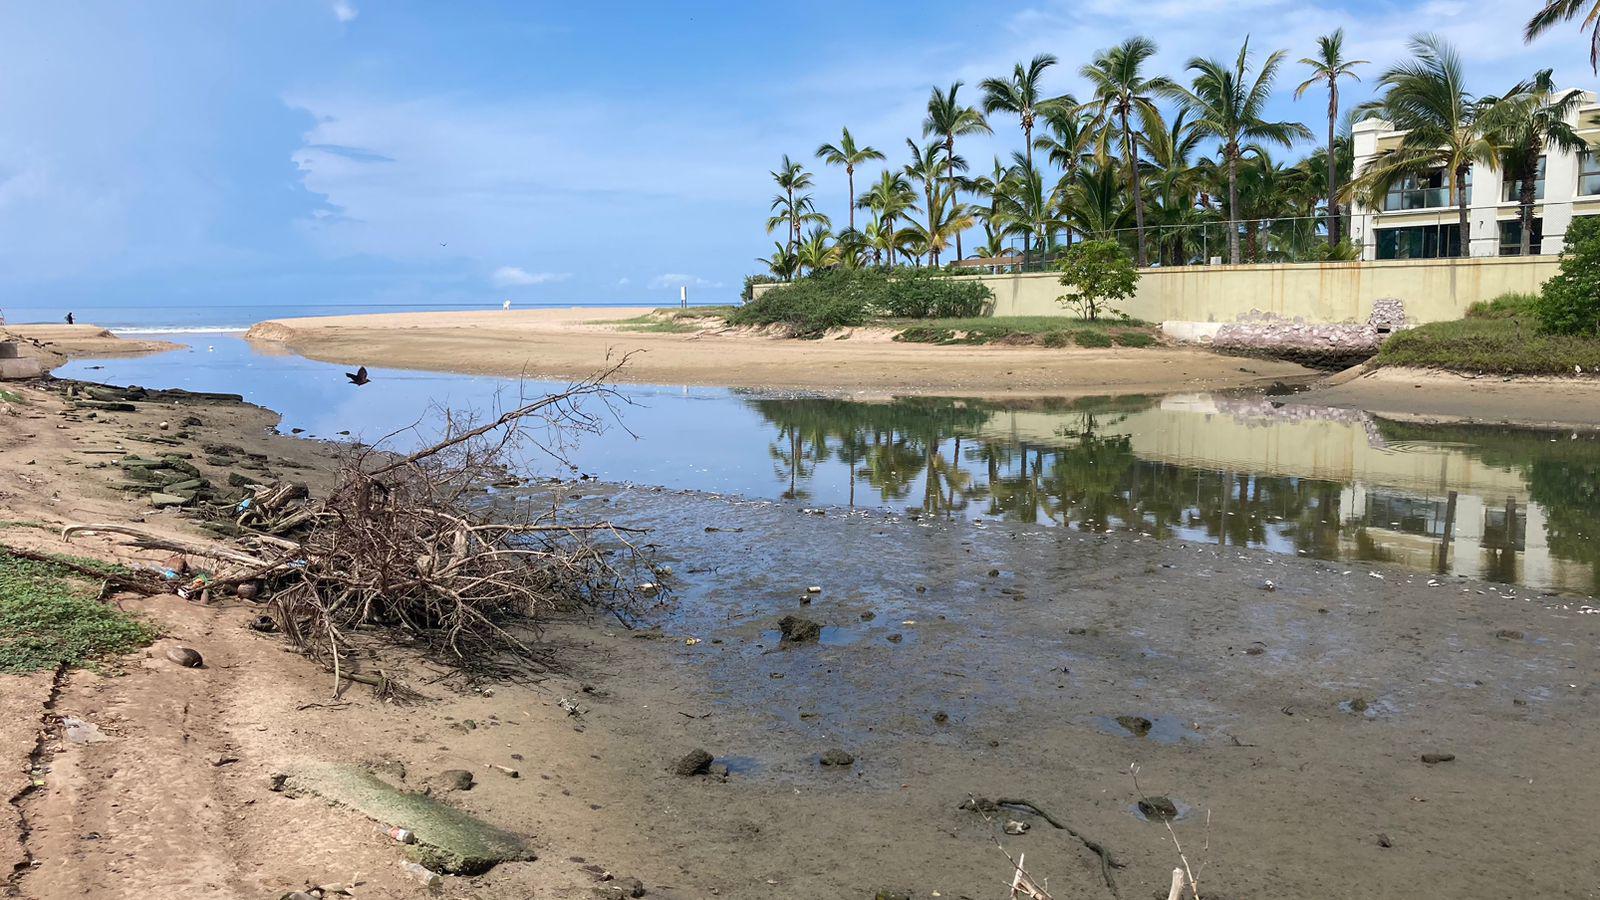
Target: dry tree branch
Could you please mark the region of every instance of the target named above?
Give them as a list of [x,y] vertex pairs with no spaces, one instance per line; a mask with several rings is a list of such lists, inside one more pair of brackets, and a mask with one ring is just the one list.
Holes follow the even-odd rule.
[[[1174,889],[1181,894],[1181,885],[1176,877],[1180,874],[1186,877],[1192,900],[1202,900],[1195,874],[1168,817],[1161,814],[1161,819],[1178,854],[1182,867],[1181,873],[1175,868],[1175,876]],[[1129,766],[1129,772],[1140,800],[1150,807],[1149,799],[1143,790],[1138,778],[1139,767],[1136,763]],[[1209,813],[1208,815],[1208,831],[1209,829]],[[1206,844],[1209,846],[1209,836]],[[1175,896],[1169,893],[1169,897]]]

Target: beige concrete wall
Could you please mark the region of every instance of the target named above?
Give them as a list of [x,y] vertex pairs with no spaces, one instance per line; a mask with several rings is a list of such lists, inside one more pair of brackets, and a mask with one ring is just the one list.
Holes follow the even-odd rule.
[[[1409,318],[1418,323],[1461,318],[1470,304],[1509,292],[1533,292],[1558,269],[1555,256],[1522,257],[1155,268],[1142,270],[1138,293],[1121,307],[1127,314],[1151,322],[1179,321],[1228,322],[1254,310],[1321,322],[1365,321],[1374,300],[1393,297],[1404,301]],[[979,276],[996,294],[994,315],[1070,315],[1056,299],[1065,291],[1054,273],[1031,273],[1019,275]]]

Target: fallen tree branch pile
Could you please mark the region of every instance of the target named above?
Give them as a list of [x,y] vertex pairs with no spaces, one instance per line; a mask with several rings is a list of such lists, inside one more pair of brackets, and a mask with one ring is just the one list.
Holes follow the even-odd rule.
[[574,435],[599,432],[606,421],[583,408],[586,401],[612,411],[620,398],[605,380],[627,360],[560,392],[522,403],[482,424],[445,410],[442,440],[400,457],[382,447],[399,432],[371,446],[355,445],[341,461],[333,489],[325,499],[312,499],[305,485],[287,482],[258,486],[234,509],[231,547],[180,540],[121,525],[91,524],[65,528],[64,538],[83,531],[133,536],[141,546],[175,551],[213,562],[216,571],[187,585],[210,596],[229,589],[268,603],[277,628],[295,647],[329,667],[338,685],[347,680],[368,683],[390,697],[405,692],[390,675],[356,675],[363,650],[387,643],[418,649],[429,659],[464,675],[524,676],[549,669],[548,653],[532,641],[542,618],[562,605],[632,606],[638,584],[657,581],[652,571],[638,578],[634,570],[643,563],[625,529],[606,521],[568,521],[558,494],[547,506],[488,509],[483,487],[501,480],[516,456],[537,451],[564,463],[564,448]]

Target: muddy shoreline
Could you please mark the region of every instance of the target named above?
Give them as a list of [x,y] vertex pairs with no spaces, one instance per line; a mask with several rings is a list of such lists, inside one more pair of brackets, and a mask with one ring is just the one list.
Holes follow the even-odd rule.
[[[573,671],[534,685],[424,686],[429,702],[401,709],[352,691],[334,705],[325,673],[248,628],[250,606],[156,599],[143,608],[167,634],[207,652],[206,670],[182,670],[163,661],[160,643],[118,677],[73,672],[39,716],[78,715],[105,726],[111,741],[77,746],[50,732],[48,788],[29,798],[29,853],[42,864],[23,878],[24,893],[42,897],[180,889],[203,895],[268,894],[355,877],[389,896],[424,896],[398,869],[399,850],[358,814],[270,791],[271,772],[304,756],[368,763],[409,788],[448,768],[469,768],[480,783],[447,802],[533,839],[540,858],[449,881],[449,895],[587,897],[637,877],[653,897],[994,897],[1008,877],[996,836],[1062,897],[1109,896],[1095,855],[1036,815],[1009,808],[994,823],[958,806],[971,795],[1026,797],[1115,853],[1120,896],[1163,894],[1175,858],[1163,828],[1141,818],[1127,766],[1139,764],[1145,790],[1174,798],[1185,847],[1207,846],[1206,896],[1391,896],[1427,893],[1467,897],[1592,896],[1600,865],[1587,850],[1588,812],[1600,798],[1590,753],[1600,735],[1600,618],[1587,598],[1547,595],[1464,578],[1435,578],[1380,564],[1347,565],[1138,535],[927,519],[598,484],[582,502],[623,522],[644,525],[674,574],[672,600],[633,631],[598,617],[559,623],[547,633]],[[170,518],[130,503],[75,454],[170,414],[157,408],[69,423],[29,388],[34,426],[0,452],[0,473],[31,480],[1,500],[7,519],[136,516],[157,527]],[[221,434],[315,470],[329,446],[270,433],[270,412],[226,404],[197,414],[196,442]],[[823,625],[820,643],[780,647],[776,623],[789,614]],[[707,749],[730,775],[678,777],[669,768],[692,748]],[[819,755],[836,747],[854,756],[851,766],[820,766]],[[79,543],[63,550],[116,557],[110,545]],[[49,544],[48,532],[25,528],[2,532]],[[1022,836],[998,833],[1006,818],[1031,826]],[[1144,735],[1117,722],[1119,716],[1148,719]]]

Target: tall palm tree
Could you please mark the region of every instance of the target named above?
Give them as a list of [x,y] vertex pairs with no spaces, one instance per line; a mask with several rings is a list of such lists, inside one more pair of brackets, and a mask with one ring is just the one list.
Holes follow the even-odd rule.
[[1009,190],[998,201],[1001,211],[1011,223],[1011,231],[1022,236],[1024,243],[1024,264],[1026,268],[1028,254],[1035,245],[1041,250],[1047,249],[1054,235],[1064,224],[1059,215],[1059,204],[1056,190],[1046,184],[1045,178],[1032,163],[1030,159],[1019,152],[1013,152],[1014,164],[1007,182]]
[[985,113],[1005,112],[1019,116],[1021,127],[1024,133],[1026,153],[1031,163],[1032,155],[1033,131],[1036,116],[1055,102],[1041,96],[1040,83],[1044,71],[1059,62],[1055,56],[1047,53],[1037,55],[1025,66],[1018,62],[1010,79],[988,78],[981,82],[980,87],[984,91],[983,108]]
[[1169,91],[1176,86],[1165,76],[1146,77],[1142,69],[1158,50],[1154,41],[1141,37],[1135,37],[1099,53],[1092,62],[1081,69],[1080,74],[1093,86],[1093,98],[1087,105],[1096,111],[1096,127],[1103,144],[1115,137],[1121,137],[1123,159],[1127,167],[1127,179],[1134,206],[1137,242],[1137,265],[1147,266],[1144,205],[1138,168],[1138,155],[1130,119],[1138,115],[1142,122],[1156,112],[1155,96]]
[[853,177],[856,166],[866,161],[886,159],[881,152],[870,146],[858,146],[847,127],[844,127],[839,144],[824,143],[817,148],[815,155],[827,165],[843,166],[846,170],[849,195],[849,229],[855,229],[854,213],[856,206]]
[[1600,0],[1548,0],[1525,26],[1525,42],[1530,42],[1562,21],[1569,21],[1583,16],[1582,27],[1590,30],[1591,44],[1590,60],[1592,69],[1600,74]]
[[806,224],[827,224],[828,218],[816,210],[810,194],[805,192],[813,187],[812,176],[804,170],[803,166],[784,155],[779,168],[770,173],[781,191],[773,198],[770,208],[774,213],[768,220],[766,226],[769,235],[780,225],[787,225],[788,236],[785,245],[788,253],[793,254],[801,236],[802,227]]
[[1520,229],[1520,254],[1527,257],[1531,248],[1531,234],[1540,154],[1551,148],[1575,154],[1587,150],[1587,145],[1567,121],[1580,104],[1580,94],[1575,90],[1556,95],[1552,70],[1547,68],[1515,86],[1502,98],[1484,98],[1484,122],[1497,149],[1498,169],[1517,180]]
[[820,269],[831,267],[839,262],[839,247],[831,241],[832,236],[825,226],[819,225],[813,227],[798,244],[796,251],[797,263],[800,268],[808,269],[814,272]]
[[[937,135],[944,139],[948,166],[947,177],[951,183],[955,184],[954,162],[956,158],[954,144],[956,136],[993,133],[980,109],[962,104],[957,100],[957,93],[963,83],[957,80],[944,92],[934,87],[929,97],[926,116],[922,125],[923,137]],[[961,258],[961,233],[955,235],[957,258]]]
[[894,266],[897,243],[895,239],[895,222],[915,205],[915,199],[911,186],[898,171],[884,171],[877,182],[858,200],[858,206],[872,210],[877,218],[889,265]]
[[792,280],[798,264],[796,257],[790,248],[779,242],[774,242],[774,250],[772,255],[766,259],[759,258],[755,261],[765,264],[774,276],[785,281]]
[[1391,185],[1403,178],[1441,168],[1448,174],[1450,197],[1458,211],[1461,256],[1470,256],[1470,223],[1466,183],[1473,162],[1493,165],[1497,155],[1481,113],[1485,107],[1466,92],[1463,66],[1460,57],[1448,43],[1435,35],[1416,35],[1409,41],[1415,59],[1395,64],[1379,78],[1385,94],[1360,108],[1381,115],[1402,136],[1397,146],[1381,152],[1361,172],[1358,188],[1370,207],[1378,206]]
[[1241,262],[1239,234],[1238,163],[1246,142],[1270,142],[1291,148],[1295,139],[1312,137],[1309,129],[1297,122],[1268,122],[1262,116],[1271,94],[1273,82],[1286,53],[1281,50],[1270,53],[1252,80],[1248,37],[1231,65],[1214,59],[1192,58],[1186,68],[1195,73],[1190,89],[1176,87],[1168,92],[1194,112],[1196,129],[1219,141],[1227,169],[1230,263],[1237,265]]
[[1311,68],[1313,74],[1296,88],[1295,97],[1299,98],[1310,88],[1320,83],[1326,84],[1328,91],[1328,146],[1331,150],[1327,155],[1327,197],[1328,243],[1330,248],[1337,246],[1341,238],[1340,231],[1341,221],[1338,204],[1338,181],[1333,148],[1335,142],[1339,112],[1339,78],[1346,77],[1361,80],[1354,72],[1355,66],[1367,64],[1367,60],[1347,60],[1343,53],[1344,31],[1341,27],[1330,34],[1318,37],[1318,55],[1313,57],[1302,58],[1299,62]]

